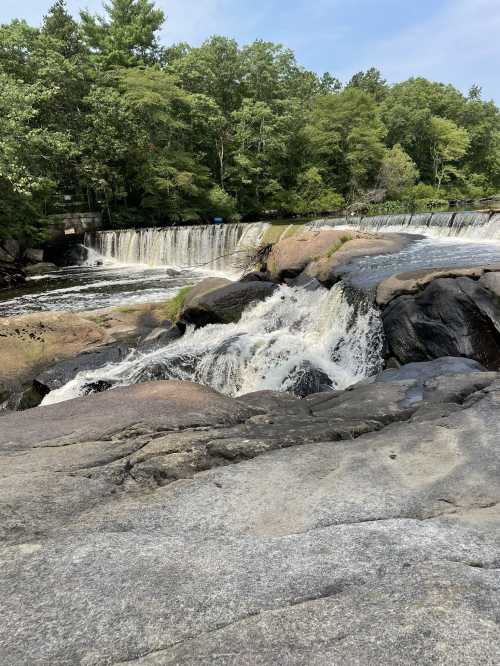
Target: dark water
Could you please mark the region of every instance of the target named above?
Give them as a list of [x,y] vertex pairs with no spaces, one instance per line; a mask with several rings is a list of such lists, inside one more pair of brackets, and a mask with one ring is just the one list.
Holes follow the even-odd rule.
[[195,271],[181,271],[165,267],[151,268],[140,266],[126,266],[110,265],[108,266],[80,266],[61,269],[42,277],[31,279],[23,286],[12,290],[0,291],[0,317],[17,315],[45,311],[81,311],[108,307],[166,300],[176,294],[181,287],[192,284],[200,280],[203,275]]

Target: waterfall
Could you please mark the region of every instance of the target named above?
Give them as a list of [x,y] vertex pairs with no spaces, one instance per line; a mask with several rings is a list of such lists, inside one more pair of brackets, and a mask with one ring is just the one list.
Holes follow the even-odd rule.
[[[262,222],[212,225],[185,226],[128,230],[104,231],[86,237],[86,246],[98,253],[101,259],[126,264],[139,264],[156,267],[165,266],[176,268],[198,268],[221,273],[236,274],[247,249],[253,248],[261,242],[270,224]],[[370,217],[350,217],[321,219],[307,222],[305,227],[316,230],[325,227],[353,227],[365,231],[388,233],[395,232],[411,233],[439,238],[458,238],[466,240],[487,240],[500,241],[500,213],[468,212],[442,212],[410,214],[382,215]],[[286,235],[289,226],[282,225],[282,235]]]
[[245,250],[258,244],[269,224],[265,223],[254,223],[250,224],[238,223],[232,224],[187,226],[97,232],[95,236],[86,238],[86,242],[106,259],[116,261],[123,264],[142,264],[152,266],[169,266],[179,268],[203,268],[210,271],[230,273],[237,272],[238,257],[244,256]]
[[263,389],[290,391],[302,395],[326,389],[343,389],[379,371],[382,366],[383,333],[379,312],[365,299],[339,283],[330,290],[320,288],[313,292],[284,285],[265,301],[249,307],[238,323],[211,325],[201,329],[190,328],[180,340],[146,354],[134,351],[122,362],[89,372],[82,372],[66,385],[48,395],[42,404],[50,404],[90,393],[93,388],[134,384],[157,379],[175,379],[188,380],[207,385],[227,395],[235,396]]
[[485,240],[500,241],[500,213],[496,213],[476,211],[465,211],[463,212],[444,212],[383,215],[368,217],[347,217],[316,220],[305,225],[310,228],[317,229],[324,227],[354,227],[364,231],[370,231],[386,233],[410,233],[439,238],[460,238],[466,240]]

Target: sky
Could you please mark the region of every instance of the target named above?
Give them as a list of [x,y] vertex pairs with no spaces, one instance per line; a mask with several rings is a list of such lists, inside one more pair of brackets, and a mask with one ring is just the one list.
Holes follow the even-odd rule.
[[[236,38],[241,44],[261,39],[282,43],[295,51],[298,61],[306,67],[321,73],[329,71],[343,81],[347,81],[356,71],[374,66],[380,69],[385,79],[393,82],[420,75],[434,80],[452,83],[465,92],[476,82],[483,88],[483,97],[500,103],[500,0],[156,0],[156,5],[163,9],[168,18],[160,40],[166,45],[183,40],[196,46],[214,33]],[[51,0],[0,0],[0,23],[21,17],[38,25]],[[98,12],[102,7],[102,0],[68,0],[68,6],[76,14],[81,7]]]

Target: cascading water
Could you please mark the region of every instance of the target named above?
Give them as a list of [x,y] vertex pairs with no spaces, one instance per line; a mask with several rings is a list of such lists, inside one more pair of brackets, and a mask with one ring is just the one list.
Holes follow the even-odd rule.
[[457,238],[465,240],[494,241],[500,241],[500,213],[493,213],[477,211],[466,211],[464,212],[444,212],[391,215],[383,215],[368,217],[354,217],[334,218],[318,220],[306,223],[307,227],[317,229],[324,227],[355,227],[361,230],[388,233],[408,233],[422,235],[435,238]]
[[150,266],[167,266],[177,268],[203,268],[210,271],[230,273],[236,272],[239,255],[258,244],[269,225],[266,223],[234,224],[208,225],[143,229],[139,230],[123,230],[99,232],[94,238],[88,236],[85,242],[105,258],[125,264],[142,264]]
[[379,314],[361,295],[349,291],[340,283],[329,291],[321,287],[314,292],[282,285],[270,298],[247,309],[238,323],[213,325],[198,330],[188,329],[181,339],[146,355],[136,351],[122,362],[91,372],[82,372],[66,385],[48,395],[42,404],[51,404],[86,394],[95,387],[127,385],[158,379],[173,379],[190,380],[207,385],[225,394],[234,396],[265,389],[289,391],[302,395],[328,388],[343,389],[378,371],[382,365],[383,332]]

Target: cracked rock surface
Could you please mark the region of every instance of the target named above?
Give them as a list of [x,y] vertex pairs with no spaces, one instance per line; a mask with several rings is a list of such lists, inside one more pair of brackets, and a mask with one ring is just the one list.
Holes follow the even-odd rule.
[[500,664],[500,374],[454,358],[403,368],[343,392],[317,394],[303,400],[266,391],[231,399],[189,382],[158,382],[128,387],[63,403],[0,417],[0,605],[0,663],[10,665],[216,665]]

